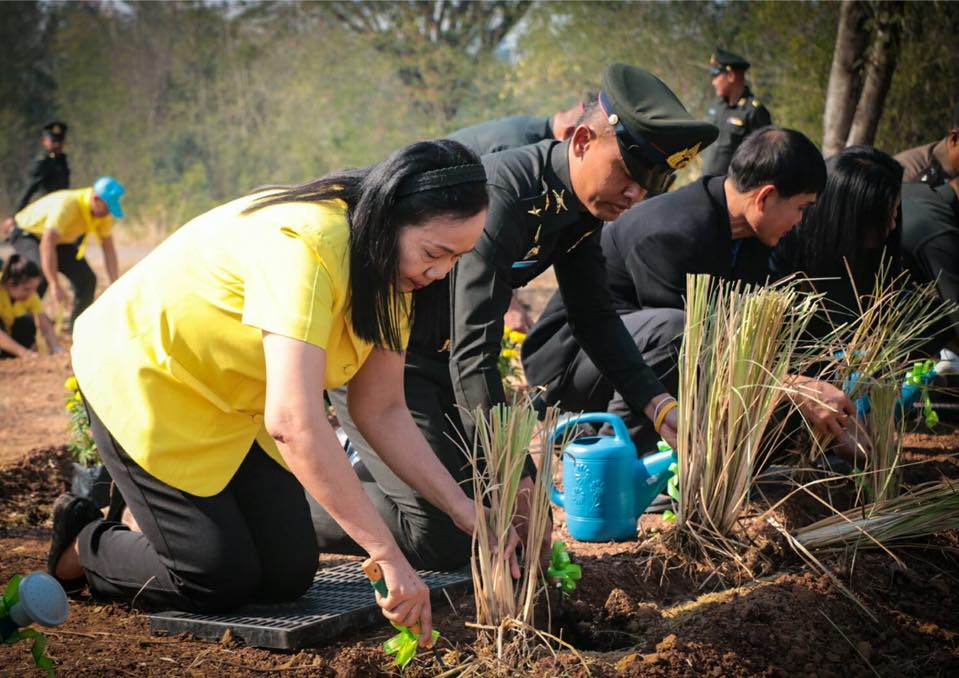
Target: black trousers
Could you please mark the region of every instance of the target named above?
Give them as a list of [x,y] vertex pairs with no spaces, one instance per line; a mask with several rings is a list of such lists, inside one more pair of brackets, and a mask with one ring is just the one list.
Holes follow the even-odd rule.
[[88,408],[92,433],[102,459],[142,531],[133,532],[120,522],[97,521],[85,527],[79,535],[80,561],[95,596],[134,603],[137,608],[172,609],[199,612],[221,612],[249,602],[277,602],[295,599],[311,585],[319,555],[310,519],[309,510],[301,484],[254,443],[240,467],[223,491],[211,497],[197,497],[163,483],[138,466],[115,440],[94,412]]
[[[76,260],[78,245],[74,243],[56,245],[58,269],[71,282],[74,298],[71,314],[71,326],[76,319],[93,301],[96,288],[96,276],[85,259]],[[10,241],[17,253],[41,267],[40,244],[39,238],[16,227],[10,236]],[[48,286],[46,278],[42,277],[38,293],[42,298]]]
[[[9,329],[0,325],[0,326],[11,338],[24,347],[31,348],[35,346],[36,342],[36,324],[31,313],[17,318]],[[12,353],[0,350],[0,359],[5,358],[12,358],[17,357]]]
[[[548,405],[560,404],[564,411],[577,412],[610,412],[623,418],[640,456],[654,451],[660,436],[655,432],[652,422],[641,412],[633,412],[611,383],[599,370],[581,348],[565,372],[545,387],[544,399]],[[644,309],[620,316],[647,363],[651,367],[668,391],[675,396],[678,390],[678,359],[684,327],[684,311],[665,307],[664,309]],[[548,343],[539,350],[549,350]]]
[[[457,528],[446,514],[431,504],[394,474],[362,436],[351,419],[346,405],[347,387],[329,393],[340,422],[375,482],[363,482],[364,489],[388,527],[407,558],[414,567],[429,569],[453,569],[464,565],[469,559],[471,537]],[[447,362],[408,352],[404,379],[407,404],[416,423],[437,456],[457,482],[470,495],[472,474],[465,453],[452,441],[459,440],[460,423]],[[364,551],[352,540],[318,503],[308,498],[320,551],[364,556]]]

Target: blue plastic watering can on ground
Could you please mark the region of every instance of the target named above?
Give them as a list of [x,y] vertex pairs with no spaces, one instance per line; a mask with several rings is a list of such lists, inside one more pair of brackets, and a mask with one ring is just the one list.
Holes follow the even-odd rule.
[[576,540],[597,542],[635,539],[638,518],[665,486],[672,474],[667,468],[677,460],[673,450],[657,452],[639,459],[624,422],[618,416],[607,413],[591,413],[571,417],[561,422],[552,436],[551,445],[567,429],[578,424],[599,422],[611,424],[614,436],[590,436],[573,439],[563,450],[563,480],[564,490],[561,494],[554,485],[551,490],[551,500],[566,511],[568,532]]

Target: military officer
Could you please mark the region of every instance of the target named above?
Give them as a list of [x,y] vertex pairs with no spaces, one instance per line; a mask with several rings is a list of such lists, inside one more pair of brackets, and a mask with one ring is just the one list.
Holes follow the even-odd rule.
[[752,131],[771,124],[771,118],[769,112],[754,95],[745,80],[745,73],[751,64],[741,56],[722,49],[717,49],[710,59],[710,72],[717,99],[708,110],[708,119],[720,129],[719,138],[704,158],[703,175],[725,175],[734,151]]
[[[537,143],[545,139],[553,139],[564,140],[572,134],[577,122],[585,108],[585,102],[579,102],[568,109],[560,111],[549,117],[538,117],[518,115],[491,120],[458,130],[452,133],[447,137],[465,145],[481,156],[509,149]],[[587,97],[588,102],[593,97]]]
[[[771,248],[802,219],[803,211],[816,200],[826,183],[826,168],[819,150],[805,135],[793,130],[767,126],[737,148],[727,176],[705,176],[675,192],[639,204],[602,229],[601,246],[614,305],[636,345],[664,385],[676,393],[678,353],[684,327],[686,275],[700,273],[750,284],[764,284],[769,277]],[[572,331],[566,289],[561,289],[552,298],[523,346],[523,362],[529,384],[544,387],[547,404],[561,403],[568,410],[611,411],[624,419],[640,454],[654,451],[659,435],[635,406],[624,397]],[[844,423],[840,412],[855,410],[839,390],[803,378],[801,386],[813,390],[804,411],[811,422],[830,428]],[[837,403],[835,417],[817,407],[817,401]]]
[[[668,187],[674,174],[714,140],[719,133],[713,125],[693,119],[672,91],[660,80],[642,69],[615,63],[606,69],[598,101],[591,103],[567,141],[550,140],[483,157],[491,200],[483,234],[474,249],[462,257],[451,275],[445,294],[449,295],[450,318],[415,317],[406,362],[406,404],[437,455],[458,481],[468,483],[469,473],[457,441],[472,439],[469,413],[478,406],[487,407],[506,401],[497,363],[500,351],[504,315],[514,287],[524,286],[552,265],[569,310],[569,321],[579,342],[635,410],[643,413],[668,440],[675,440],[675,402],[645,362],[612,306],[599,239],[603,222],[615,219],[649,191],[660,192]],[[424,567],[452,567],[465,563],[469,555],[469,538],[460,538],[447,519],[386,469],[347,418],[342,422],[374,480],[365,487],[389,519],[400,544]],[[321,547],[337,552],[358,552],[344,533],[314,504],[314,524]],[[337,412],[346,412],[344,396],[332,395]],[[526,493],[533,483],[528,474],[520,484]],[[444,292],[440,284],[420,293]]]
[[[448,137],[467,146],[480,156],[540,142],[546,139],[564,140],[571,135],[586,106],[586,102],[580,102],[566,110],[557,112],[552,117],[511,116],[485,122],[453,132]],[[524,333],[528,332],[533,322],[529,307],[514,293],[510,306],[505,316],[506,326]],[[596,96],[587,94],[586,101],[592,101]]]
[[959,174],[959,103],[952,115],[950,127],[946,136],[938,141],[903,151],[893,157],[904,167],[903,181],[907,183],[918,182],[927,184],[935,188],[949,182]]
[[[15,213],[21,210],[35,197],[39,198],[48,193],[69,188],[70,171],[67,156],[63,151],[68,126],[65,122],[53,121],[42,128],[41,141],[44,151],[37,156],[30,171],[30,179],[16,206]],[[13,220],[12,216],[5,219],[0,230],[0,241],[13,228]]]

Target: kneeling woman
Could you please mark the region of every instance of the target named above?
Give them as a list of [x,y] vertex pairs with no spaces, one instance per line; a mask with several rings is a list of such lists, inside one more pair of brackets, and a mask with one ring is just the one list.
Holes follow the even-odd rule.
[[49,567],[61,581],[83,576],[95,594],[152,606],[214,612],[252,601],[282,601],[297,597],[310,585],[319,558],[304,487],[381,566],[391,595],[379,602],[387,618],[406,626],[420,620],[427,638],[430,619],[428,589],[416,575],[362,489],[327,420],[322,391],[350,382],[350,413],[381,445],[378,452],[401,477],[447,514],[464,533],[474,530],[474,506],[428,447],[405,406],[402,357],[411,314],[431,312],[415,306],[408,293],[427,279],[422,271],[439,269],[425,251],[440,251],[444,273],[475,244],[483,228],[487,199],[484,171],[475,154],[454,141],[413,143],[368,169],[337,173],[300,186],[270,188],[214,209],[186,224],[105,292],[77,321],[71,357],[98,448],[140,531],[99,519],[84,501],[64,496],[57,502]]
[[48,346],[53,353],[60,351],[53,326],[49,319],[43,312],[37,291],[41,281],[41,270],[35,263],[22,257],[18,254],[12,254],[0,272],[0,358],[28,357],[35,354],[36,337],[38,325],[43,334]]

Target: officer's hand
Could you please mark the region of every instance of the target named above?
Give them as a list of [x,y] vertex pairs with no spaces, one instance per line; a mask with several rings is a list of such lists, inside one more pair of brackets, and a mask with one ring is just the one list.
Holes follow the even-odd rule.
[[864,468],[866,461],[873,451],[873,445],[870,437],[864,426],[857,417],[852,417],[849,424],[843,432],[841,436],[837,438],[833,446],[834,451],[842,458],[855,468]]
[[510,307],[504,317],[504,325],[512,330],[527,334],[533,325],[533,320],[528,308],[514,295],[511,300]]
[[839,388],[825,382],[806,377],[795,377],[792,381],[794,401],[804,417],[820,435],[841,438],[850,422],[856,415],[856,406]]
[[659,433],[662,438],[668,443],[673,450],[677,450],[678,438],[678,406],[667,414],[661,427]]
[[385,599],[377,592],[376,599],[385,618],[401,626],[411,627],[418,623],[421,628],[419,643],[420,647],[427,647],[431,644],[432,628],[430,596],[429,589],[402,554],[397,550],[394,554],[376,561],[381,568],[388,591],[388,595]]

